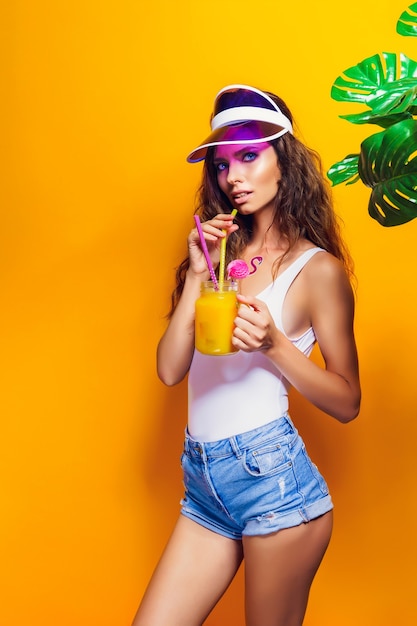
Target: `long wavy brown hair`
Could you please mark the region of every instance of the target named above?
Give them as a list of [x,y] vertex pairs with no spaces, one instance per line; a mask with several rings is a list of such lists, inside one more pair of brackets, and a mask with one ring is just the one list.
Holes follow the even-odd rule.
[[[317,153],[303,144],[298,138],[288,132],[282,136],[270,142],[276,152],[281,175],[275,202],[275,210],[273,222],[288,244],[287,250],[274,265],[274,278],[280,265],[300,238],[305,238],[313,244],[326,250],[342,262],[350,279],[354,279],[352,259],[341,236],[340,221],[334,211],[329,184],[323,174],[321,160]],[[233,207],[218,185],[216,169],[214,163],[215,148],[209,148],[206,155],[201,184],[197,196],[197,206],[195,213],[199,215],[202,222],[211,219],[219,213],[230,213]],[[253,232],[253,216],[238,215],[235,219],[240,228],[229,236],[226,252],[226,263],[233,259],[239,258],[246,246],[250,243]],[[187,256],[176,269],[176,285],[171,298],[171,308],[168,318],[172,315],[182,292],[189,263]],[[293,123],[292,115],[284,101],[273,93],[265,92],[274,100],[284,115]]]

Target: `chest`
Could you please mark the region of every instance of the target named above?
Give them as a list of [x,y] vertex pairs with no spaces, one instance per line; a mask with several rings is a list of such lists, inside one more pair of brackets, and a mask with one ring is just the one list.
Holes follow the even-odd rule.
[[251,273],[240,282],[240,292],[244,295],[256,297],[265,301],[276,323],[281,324],[286,335],[291,338],[299,336],[312,326],[309,306],[308,287],[306,272],[302,270],[292,278],[290,266],[294,263],[292,257],[282,263],[276,276],[274,286],[272,287],[274,272],[274,260],[268,256],[257,255],[252,257],[247,255],[243,257],[247,264]]

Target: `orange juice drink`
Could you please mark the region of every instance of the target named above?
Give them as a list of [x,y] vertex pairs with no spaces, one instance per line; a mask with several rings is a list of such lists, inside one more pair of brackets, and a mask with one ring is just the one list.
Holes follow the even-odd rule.
[[214,288],[212,281],[207,281],[202,283],[201,288],[201,294],[195,305],[195,346],[198,351],[207,355],[222,355],[231,354],[237,351],[234,347],[231,342],[234,325],[234,320],[237,313],[237,284],[230,281],[224,281],[222,289],[217,291]]

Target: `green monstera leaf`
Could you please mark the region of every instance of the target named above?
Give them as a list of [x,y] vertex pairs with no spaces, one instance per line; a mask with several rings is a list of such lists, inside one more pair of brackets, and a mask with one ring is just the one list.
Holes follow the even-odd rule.
[[417,217],[417,120],[404,120],[379,133],[375,134],[368,138],[362,143],[358,169],[360,177],[364,184],[372,188],[372,192],[368,207],[369,214],[383,226],[393,226],[403,224]]
[[406,36],[417,37],[417,3],[412,3],[401,15],[397,23],[396,30],[400,35]]
[[333,186],[343,183],[347,185],[353,184],[360,179],[358,171],[359,154],[349,154],[342,160],[336,163],[328,170],[327,175]]
[[386,128],[404,119],[410,119],[417,111],[417,63],[402,53],[399,54],[383,52],[369,57],[358,64],[345,70],[335,81],[331,90],[331,97],[335,100],[343,102],[357,102],[367,105],[367,110],[357,114],[344,115],[340,117],[352,123],[359,124],[372,123]]

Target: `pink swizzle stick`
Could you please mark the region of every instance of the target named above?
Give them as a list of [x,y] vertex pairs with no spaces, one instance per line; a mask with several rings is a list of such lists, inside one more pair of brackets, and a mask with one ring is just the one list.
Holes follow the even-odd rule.
[[215,289],[217,292],[219,288],[218,283],[212,263],[210,257],[207,246],[202,229],[200,220],[198,215],[194,215],[194,218],[199,236],[201,245],[206,261],[210,274]]

